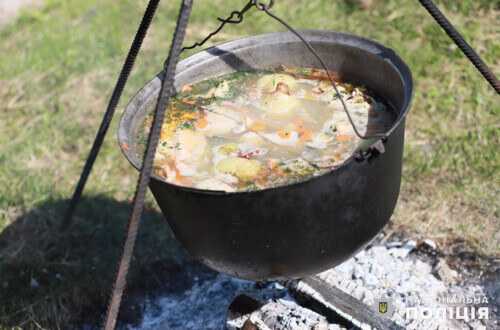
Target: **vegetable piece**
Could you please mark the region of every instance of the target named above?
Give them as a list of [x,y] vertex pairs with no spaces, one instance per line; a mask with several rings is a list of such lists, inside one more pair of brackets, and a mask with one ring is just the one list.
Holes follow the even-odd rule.
[[304,121],[301,119],[295,119],[293,123],[293,125],[295,129],[299,134],[299,137],[302,142],[308,141],[311,140],[313,135],[311,130],[307,129],[304,125]]
[[[279,85],[286,85],[288,94],[291,92],[293,92],[297,84],[296,80],[294,77],[287,74],[269,74],[265,75],[257,81],[257,88],[263,93],[272,93],[276,91]],[[284,87],[279,87],[283,90]]]
[[279,82],[276,87],[276,88],[275,92],[284,94],[289,95],[291,94],[290,89],[290,87],[286,84],[282,82]]
[[237,153],[239,149],[237,144],[235,143],[229,143],[219,147],[219,152],[226,155],[230,155],[234,153]]
[[203,129],[203,128],[207,127],[208,123],[208,121],[205,114],[204,116],[204,114],[200,116],[196,122],[195,127],[199,129]]
[[266,113],[272,117],[277,118],[284,118],[292,116],[295,112],[300,106],[300,101],[295,97],[284,94],[279,93],[270,95],[264,98],[263,102],[263,106]]
[[281,169],[286,173],[293,176],[306,176],[310,175],[314,173],[315,169],[310,163],[305,160],[301,158],[297,158],[295,159],[291,159],[284,162],[280,165]]
[[336,140],[339,142],[348,142],[353,140],[353,136],[352,135],[342,134],[337,134],[336,136]]
[[255,132],[260,132],[266,129],[266,124],[262,121],[253,121],[249,127],[248,127],[250,131]]
[[284,129],[274,133],[262,134],[263,137],[269,141],[275,144],[282,146],[287,146],[291,147],[297,145],[299,141],[299,134],[295,131],[288,131]]
[[193,88],[191,84],[187,84],[185,85],[181,88],[181,92],[184,93],[190,93],[193,89]]
[[249,181],[254,179],[258,177],[261,170],[262,166],[260,162],[256,160],[236,157],[232,157],[221,160],[216,166],[216,169],[220,172],[229,174],[233,175],[237,177],[243,181]]

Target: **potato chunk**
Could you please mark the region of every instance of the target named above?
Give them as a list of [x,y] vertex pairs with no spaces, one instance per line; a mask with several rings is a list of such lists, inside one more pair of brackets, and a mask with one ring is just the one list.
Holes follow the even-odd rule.
[[257,87],[261,92],[266,93],[271,93],[275,92],[279,84],[282,84],[283,86],[287,86],[292,93],[297,84],[297,82],[295,78],[289,75],[285,74],[270,74],[264,76],[257,81]]
[[249,181],[257,178],[262,168],[262,166],[260,162],[256,160],[242,158],[236,157],[231,157],[222,160],[218,163],[216,167],[218,171],[224,173],[233,175],[244,181]]

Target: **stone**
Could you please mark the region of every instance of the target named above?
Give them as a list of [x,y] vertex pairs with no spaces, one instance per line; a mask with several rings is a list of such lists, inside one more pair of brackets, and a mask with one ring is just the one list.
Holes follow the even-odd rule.
[[386,246],[388,249],[395,248],[403,246],[403,243],[399,241],[392,241],[394,242],[390,242],[386,243]]
[[416,260],[414,264],[413,275],[420,273],[423,274],[430,273],[431,271],[431,267],[430,265],[425,263],[420,260]]
[[344,276],[349,278],[352,276],[354,269],[354,264],[350,262],[346,262],[336,267],[335,270],[339,272],[343,273]]
[[314,326],[312,330],[329,330],[329,325],[327,321],[320,321],[319,323]]
[[329,325],[328,330],[346,330],[346,328],[339,325],[333,324],[335,325]]
[[435,267],[435,271],[441,280],[442,280],[446,283],[451,284],[456,284],[458,281],[459,277],[458,273],[454,270],[451,269],[444,259],[440,259],[436,265]]
[[379,264],[375,263],[374,263],[370,265],[370,273],[371,273],[378,278],[382,278],[385,275],[386,271],[385,271],[383,266]]
[[275,302],[271,301],[263,306],[257,311],[253,312],[249,319],[254,320],[261,319],[265,325],[271,329],[280,330],[293,330],[310,329],[321,323],[326,322],[326,318],[323,316],[303,307],[292,301],[280,299]]
[[38,288],[40,285],[38,281],[34,278],[31,278],[30,284],[31,288]]
[[398,287],[401,283],[401,277],[398,273],[394,271],[395,272],[386,273],[384,278],[387,287],[392,287],[390,288]]
[[358,252],[354,258],[357,259],[364,259],[366,255],[366,254],[365,250],[360,250],[362,251]]
[[499,289],[496,289],[492,296],[496,299],[495,300],[496,305],[500,306],[500,287],[497,288]]
[[433,250],[436,250],[437,249],[437,245],[434,241],[429,239],[424,239],[426,240],[423,240],[422,244],[426,245],[428,247]]
[[355,298],[359,300],[363,300],[365,295],[365,290],[361,287],[357,287],[352,294]]
[[360,279],[364,277],[365,272],[364,268],[360,265],[359,266],[358,264],[354,266],[353,273],[353,279]]
[[242,330],[259,330],[259,329],[250,319],[246,320],[241,329]]
[[378,282],[379,282],[376,276],[371,273],[366,273],[364,277],[364,283],[369,287],[373,287],[377,286]]
[[478,320],[474,320],[474,321],[468,323],[469,329],[474,330],[487,330],[487,327],[482,323]]
[[389,250],[389,253],[394,256],[401,259],[406,258],[413,249],[412,249],[405,247],[400,247],[402,248],[397,248]]
[[412,249],[412,250],[416,248],[417,246],[417,242],[414,240],[408,240],[404,245],[405,248]]
[[384,246],[373,246],[369,251],[370,255],[377,257],[382,255],[386,255],[387,253],[387,248]]

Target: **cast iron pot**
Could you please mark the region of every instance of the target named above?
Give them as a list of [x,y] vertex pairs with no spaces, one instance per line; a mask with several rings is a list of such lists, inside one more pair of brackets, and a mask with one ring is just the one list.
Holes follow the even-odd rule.
[[[355,36],[328,31],[309,31],[301,32],[318,52],[331,70],[337,71],[344,80],[366,86],[392,105],[399,117],[384,143],[385,153],[371,152],[364,160],[352,157],[337,169],[306,181],[285,186],[257,191],[228,193],[195,189],[173,185],[156,176],[151,177],[150,189],[177,238],[190,254],[213,269],[238,277],[255,280],[297,278],[317,273],[341,263],[372,240],[388,221],[393,212],[399,194],[404,140],[405,118],[410,107],[413,85],[410,71],[403,61],[391,50],[375,42]],[[318,68],[319,64],[296,37],[289,33],[272,33],[233,41],[205,50],[179,63],[176,78],[176,87],[235,71],[274,68],[280,65]],[[136,169],[140,168],[136,136],[137,130],[143,128],[142,120],[154,106],[161,84],[159,75],[139,91],[127,107],[120,123],[118,137],[123,153]]]

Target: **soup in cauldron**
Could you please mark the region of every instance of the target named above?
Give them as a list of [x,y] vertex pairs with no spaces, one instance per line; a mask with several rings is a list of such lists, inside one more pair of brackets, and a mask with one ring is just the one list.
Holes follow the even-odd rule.
[[[237,72],[182,87],[181,91],[172,98],[162,127],[160,140],[154,160],[154,173],[168,182],[178,185],[201,189],[231,192],[263,189],[293,183],[326,173],[340,165],[354,153],[361,141],[354,132],[340,101],[325,71],[316,69],[284,67],[273,71]],[[361,134],[382,133],[390,129],[396,118],[391,108],[364,87],[339,81],[337,86],[347,106],[356,127]],[[149,115],[139,133],[141,140],[145,141],[152,119]]]

